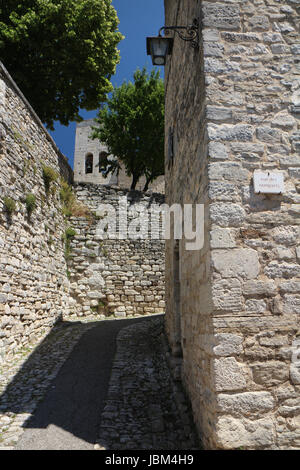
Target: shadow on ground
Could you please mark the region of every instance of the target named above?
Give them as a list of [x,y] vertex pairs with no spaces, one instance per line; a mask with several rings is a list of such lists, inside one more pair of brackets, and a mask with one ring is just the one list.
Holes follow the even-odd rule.
[[[21,449],[92,449],[97,437],[100,419],[108,389],[111,370],[116,348],[116,337],[121,329],[135,323],[146,322],[149,318],[139,318],[127,320],[110,320],[92,323],[92,328],[83,334],[56,376],[43,392],[44,396],[33,412],[32,405],[34,399],[38,400],[41,394],[40,381],[35,377],[43,378],[48,373],[47,362],[54,363],[60,352],[56,350],[55,335],[52,331],[39,346],[35,349],[0,397],[0,412],[5,413],[9,412],[15,414],[32,413],[32,415],[23,425],[26,431],[22,434],[16,448]],[[62,322],[57,328],[74,328],[74,322]],[[76,328],[87,328],[85,323],[76,323]],[[24,391],[24,385],[27,381],[27,385]]]

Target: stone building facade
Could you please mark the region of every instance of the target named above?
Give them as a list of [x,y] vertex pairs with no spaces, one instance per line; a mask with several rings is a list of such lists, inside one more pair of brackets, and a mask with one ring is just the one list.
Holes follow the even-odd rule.
[[[119,173],[108,174],[106,178],[100,170],[101,166],[101,159],[106,157],[108,153],[107,147],[98,140],[91,138],[92,128],[96,126],[94,119],[89,119],[77,124],[75,142],[74,165],[74,181],[76,182],[100,184],[109,186],[114,185],[124,189],[130,189],[133,178],[127,175],[124,167],[121,163]],[[164,176],[159,176],[154,182],[149,185],[149,190],[158,193],[164,193],[165,189]],[[136,190],[142,191],[145,185],[146,181],[145,177],[141,177],[136,186]]]
[[[204,247],[198,251],[186,251],[184,240],[168,240],[166,250],[166,321],[168,337],[174,354],[182,357],[182,378],[192,404],[195,421],[205,449],[300,449],[300,328],[300,120],[300,39],[299,24],[300,2],[295,0],[279,2],[274,0],[238,1],[165,0],[166,25],[190,25],[195,17],[200,23],[199,48],[194,49],[175,35],[172,55],[168,56],[165,74],[166,100],[166,203],[205,204]],[[284,191],[280,194],[255,194],[253,186],[254,170],[278,172],[284,176]]]
[[[43,178],[43,167],[47,167],[68,181],[72,181],[73,173],[65,158],[60,152],[36,115],[1,63],[0,64],[0,360],[49,331],[55,322],[68,312],[69,304],[69,284],[65,259],[63,237],[65,226],[59,194],[59,181],[51,182],[51,191],[47,194]],[[35,207],[30,216],[26,207],[26,197],[30,194],[35,196]],[[10,214],[8,209],[9,203],[16,206]]]

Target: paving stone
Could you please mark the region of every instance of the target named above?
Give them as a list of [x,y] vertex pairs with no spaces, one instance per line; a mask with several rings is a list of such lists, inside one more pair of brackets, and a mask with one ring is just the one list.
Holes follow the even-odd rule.
[[[160,449],[164,450],[181,449],[194,449],[199,448],[198,440],[189,406],[182,391],[174,381],[167,357],[168,357],[168,349],[163,330],[163,317],[150,319],[146,322],[124,328],[119,334],[117,340],[117,350],[114,362],[106,404],[101,417],[98,444],[103,447],[105,440],[106,449],[120,450],[133,449]],[[110,425],[106,427],[107,410],[108,406],[111,414]],[[111,396],[117,382],[119,384],[118,392],[113,400]]]

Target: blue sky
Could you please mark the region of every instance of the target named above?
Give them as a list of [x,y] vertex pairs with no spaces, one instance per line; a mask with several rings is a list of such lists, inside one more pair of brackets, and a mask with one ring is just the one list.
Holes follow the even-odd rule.
[[[113,0],[112,2],[117,11],[120,22],[119,29],[126,38],[119,45],[121,59],[115,74],[111,79],[113,86],[119,86],[125,81],[131,80],[133,74],[137,67],[142,68],[145,66],[148,70],[152,70],[152,63],[150,57],[146,55],[146,36],[157,36],[159,28],[164,24],[164,0]],[[55,123],[55,130],[50,132],[60,150],[67,156],[72,167],[75,141],[75,133],[76,123],[70,123],[68,127]],[[85,119],[96,117],[97,111],[87,112],[82,110],[81,116]],[[160,67],[161,74],[163,77],[163,67]]]

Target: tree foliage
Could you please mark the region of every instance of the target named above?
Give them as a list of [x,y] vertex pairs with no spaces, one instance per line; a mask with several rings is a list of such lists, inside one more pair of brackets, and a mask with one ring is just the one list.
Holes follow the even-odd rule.
[[78,109],[83,108],[88,110],[97,109],[106,96],[113,89],[109,79],[115,71],[116,65],[119,61],[119,52],[116,46],[123,37],[118,30],[118,20],[116,12],[110,0],[0,0],[0,57],[6,67],[43,122],[52,130],[54,120],[58,120],[65,125],[74,120],[81,120]]
[[[146,176],[146,184],[144,190],[147,190],[149,183],[159,176],[164,174],[164,84],[158,73],[154,69],[149,76],[144,68],[142,71],[138,70],[134,73],[134,82],[123,83],[120,87],[115,88],[107,104],[100,110],[96,120],[99,124],[99,128],[94,128],[93,137],[98,139],[107,145],[108,151],[122,162],[128,176],[132,176],[132,184],[131,189],[135,189],[137,183],[141,176]],[[102,163],[104,169],[107,163],[109,171],[115,170],[118,162],[109,161]]]

